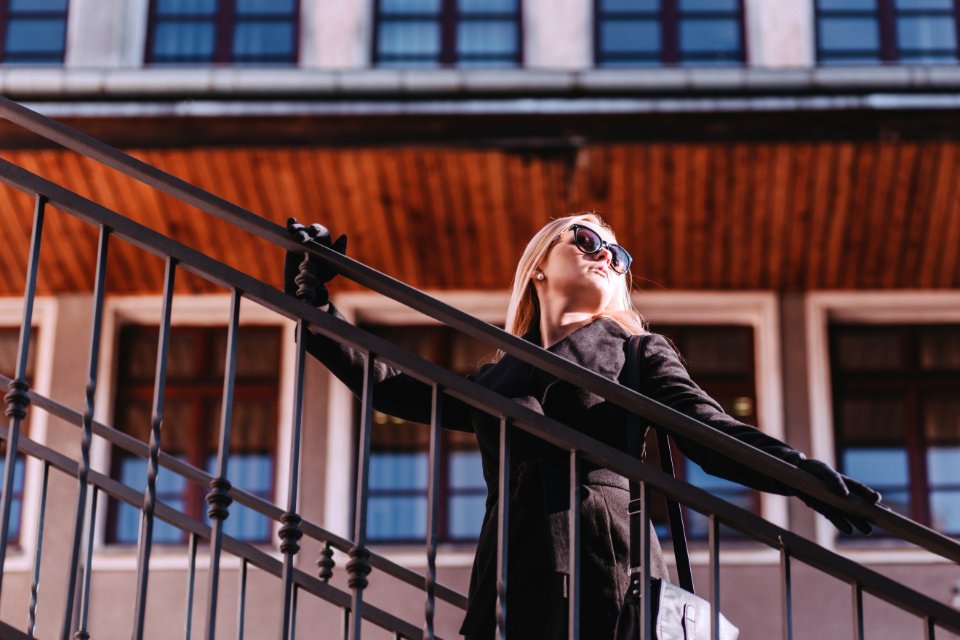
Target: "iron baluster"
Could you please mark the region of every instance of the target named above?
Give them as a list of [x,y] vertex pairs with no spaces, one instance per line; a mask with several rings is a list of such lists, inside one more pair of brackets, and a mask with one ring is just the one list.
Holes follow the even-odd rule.
[[189,537],[188,550],[188,569],[185,610],[184,636],[185,640],[189,640],[192,632],[193,607],[196,577],[197,537],[195,534],[191,533]]
[[439,492],[438,479],[441,452],[440,451],[441,405],[442,389],[435,383],[432,387],[432,401],[430,429],[428,491],[427,532],[426,550],[427,558],[427,573],[425,577],[425,590],[426,594],[424,635],[426,639],[433,640],[435,634],[434,629],[436,578],[436,558],[438,535],[438,510]]
[[580,636],[580,560],[581,556],[580,513],[580,505],[582,489],[580,479],[582,468],[579,452],[575,449],[570,451],[569,466],[569,513],[568,517],[569,537],[569,554],[568,558],[569,570],[567,590],[568,602],[568,636],[570,640],[578,640]]
[[109,228],[101,226],[99,232],[97,263],[94,290],[93,311],[87,379],[85,390],[85,407],[82,419],[80,458],[77,475],[78,489],[68,576],[64,617],[61,637],[65,640],[69,637],[73,621],[74,593],[75,585],[78,575],[84,524],[87,519],[87,480],[90,468],[90,450],[99,358],[100,344],[109,241],[111,232]]
[[501,640],[506,640],[507,636],[506,626],[508,611],[507,603],[508,549],[510,478],[511,453],[510,448],[510,426],[505,416],[500,418],[498,493],[498,508],[497,579],[497,637]]
[[43,535],[44,529],[50,464],[44,463],[41,484],[41,492],[33,567],[33,574],[31,586],[31,598],[28,617],[27,635],[33,639],[36,623],[36,613],[38,605],[38,594],[39,590]]
[[336,563],[333,559],[333,549],[329,541],[324,541],[323,548],[320,553],[320,558],[317,562],[319,570],[318,577],[327,584],[332,577]]
[[232,501],[229,493],[231,485],[228,479],[228,467],[230,451],[232,416],[241,295],[239,290],[234,288],[231,293],[230,321],[228,327],[219,433],[217,466],[214,479],[210,483],[210,491],[205,498],[209,506],[208,514],[211,519],[211,534],[209,546],[210,565],[205,634],[207,640],[214,640],[219,589],[220,563],[224,522],[229,514],[228,508]]
[[929,616],[924,616],[924,640],[935,640],[935,622],[933,618]]
[[18,346],[16,372],[8,384],[9,391],[5,394],[4,399],[6,404],[5,415],[10,421],[7,435],[2,491],[0,491],[0,576],[3,575],[6,552],[9,540],[9,530],[15,478],[15,473],[21,424],[26,417],[30,400],[28,395],[29,385],[26,379],[26,371],[29,355],[32,320],[45,210],[47,200],[44,196],[36,195],[34,216],[26,275],[23,313]]
[[652,640],[652,632],[653,622],[650,618],[650,611],[649,604],[651,595],[651,573],[650,569],[651,549],[649,511],[649,487],[645,481],[640,481],[637,486],[638,494],[637,502],[639,507],[640,520],[639,531],[641,569],[639,590],[640,594],[640,621],[643,640]]
[[709,514],[709,523],[708,541],[709,549],[709,561],[711,592],[711,640],[720,640],[720,561],[719,557],[720,551],[720,541],[719,520],[715,514]]
[[95,485],[92,489],[92,496],[90,502],[90,518],[87,525],[87,533],[85,547],[85,558],[83,572],[83,582],[81,596],[80,622],[78,630],[74,635],[75,640],[88,640],[90,635],[87,629],[88,623],[90,588],[92,569],[92,555],[95,531],[97,502],[99,493]]
[[309,326],[302,318],[297,324],[297,349],[295,373],[290,459],[290,474],[289,478],[286,510],[280,519],[282,525],[278,531],[281,542],[280,550],[283,555],[283,567],[281,577],[283,586],[281,638],[285,639],[289,638],[293,603],[293,587],[294,557],[299,550],[299,541],[302,536],[301,519],[297,512],[300,465],[302,412],[305,353],[305,336]]
[[791,567],[791,555],[781,537],[780,551],[783,607],[783,632],[785,640],[792,640],[793,634],[792,588]]
[[248,565],[246,558],[241,561],[238,592],[237,623],[237,640],[243,640],[244,636],[245,608],[246,600],[247,579]]
[[349,640],[360,640],[362,619],[363,591],[368,583],[367,577],[371,570],[366,542],[367,507],[370,451],[372,432],[373,398],[376,368],[376,355],[368,350],[364,362],[363,381],[361,403],[361,420],[357,467],[354,536],[354,544],[349,550],[350,559],[346,565],[348,576],[348,585],[352,590]]
[[853,613],[853,617],[854,631],[856,640],[864,640],[864,626],[863,603],[863,593],[862,586],[858,581],[852,585]]
[[292,606],[290,628],[290,636],[291,640],[295,640],[296,636],[296,615],[299,596],[300,589],[294,584],[292,598]]
[[145,491],[139,538],[138,568],[136,602],[134,620],[133,639],[140,640],[143,636],[147,599],[149,570],[156,503],[156,481],[159,470],[158,458],[161,446],[161,430],[164,413],[164,397],[171,316],[176,267],[176,261],[168,256],[166,263],[163,299],[162,319],[158,341],[158,351],[155,378],[147,476],[147,486]]

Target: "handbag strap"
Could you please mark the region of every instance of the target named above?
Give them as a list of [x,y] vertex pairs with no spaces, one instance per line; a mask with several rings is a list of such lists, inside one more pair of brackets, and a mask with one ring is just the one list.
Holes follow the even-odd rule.
[[[676,565],[680,586],[691,592],[695,592],[694,588],[685,532],[680,506],[678,502],[669,498],[665,498],[667,507]],[[628,343],[627,355],[628,383],[631,389],[639,392],[640,388],[642,359],[641,355],[645,344],[650,334],[632,335]],[[671,448],[668,435],[661,429],[654,425],[657,438],[661,469],[666,473],[675,477]],[[642,522],[639,514],[633,513],[630,517],[630,550],[632,566],[640,566],[640,526],[650,526]],[[642,442],[645,431],[638,423],[638,418],[632,414],[628,426],[628,449],[630,454],[640,458],[643,452]],[[631,480],[630,487],[632,500],[639,497],[639,485]]]

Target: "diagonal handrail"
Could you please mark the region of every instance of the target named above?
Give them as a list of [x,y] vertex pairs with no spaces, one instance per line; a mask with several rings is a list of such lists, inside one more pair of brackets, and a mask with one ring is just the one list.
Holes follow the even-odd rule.
[[[333,266],[338,272],[371,289],[400,302],[472,337],[479,339],[540,369],[594,393],[663,427],[667,432],[700,442],[727,457],[745,462],[764,475],[774,478],[795,490],[858,516],[913,544],[960,564],[960,543],[890,510],[833,494],[809,475],[784,462],[644,396],[440,301],[400,281],[379,272],[364,264],[315,243],[305,246],[294,241],[282,226],[133,157],[8,99],[0,97],[0,115],[58,144],[94,159],[131,177],[271,242],[284,250],[307,251]],[[287,314],[290,318],[307,317],[302,313]]]
[[[788,549],[791,555],[827,573],[860,586],[866,591],[935,622],[942,627],[960,632],[960,613],[904,586],[774,525],[751,513],[728,504],[698,488],[664,474],[589,436],[521,406],[507,398],[408,352],[386,341],[290,297],[255,279],[15,166],[0,159],[0,180],[32,193],[41,193],[54,205],[85,220],[109,227],[115,234],[141,246],[175,259],[186,268],[204,277],[243,291],[245,297],[289,317],[300,317],[317,326],[322,332],[368,352],[376,353],[378,358],[395,365],[419,379],[432,381],[442,387],[444,392],[482,410],[509,420],[516,426],[560,447],[579,452],[582,457],[636,481],[648,482],[665,495],[708,513],[716,514],[727,524],[768,545]],[[91,477],[100,487],[117,489],[116,482],[98,473]],[[175,513],[160,516],[165,519],[178,517]],[[31,442],[23,450],[30,452]]]

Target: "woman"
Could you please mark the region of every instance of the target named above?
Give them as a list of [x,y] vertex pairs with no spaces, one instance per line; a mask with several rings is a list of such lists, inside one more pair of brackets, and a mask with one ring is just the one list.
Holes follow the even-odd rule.
[[[645,332],[643,321],[630,299],[630,254],[617,244],[612,230],[593,214],[569,216],[549,222],[529,242],[517,266],[506,322],[506,330],[614,381],[626,383],[626,344],[631,335]],[[565,638],[566,613],[568,454],[517,430],[512,434],[507,624],[509,638]],[[581,626],[587,638],[611,638],[629,578],[628,484],[625,478],[585,463],[581,494]],[[679,357],[665,338],[654,334],[645,340],[639,365],[642,376],[640,392],[816,476],[840,495],[854,493],[872,504],[881,499],[877,493],[727,414],[690,379]],[[470,376],[475,382],[625,451],[627,413],[601,397],[546,374],[512,356],[507,354]],[[442,411],[445,427],[473,431],[479,443],[488,495],[469,591],[469,604],[461,631],[468,639],[493,639],[496,626],[496,558],[499,420],[449,398]],[[384,364],[377,363],[374,401],[379,410],[422,423],[429,420],[430,392],[427,386]],[[790,489],[687,439],[676,439],[682,451],[709,472],[760,490],[789,494]],[[316,333],[307,339],[306,348],[356,393],[360,390],[363,355]],[[335,272],[309,259],[298,276],[299,254],[288,254],[285,276],[286,291],[306,297],[335,314],[323,286]],[[346,238],[333,242],[321,226],[304,227],[291,218],[287,229],[301,241],[315,240],[343,252]],[[822,503],[807,501],[845,531],[869,530],[869,525]],[[654,535],[651,575],[668,578],[662,553]]]

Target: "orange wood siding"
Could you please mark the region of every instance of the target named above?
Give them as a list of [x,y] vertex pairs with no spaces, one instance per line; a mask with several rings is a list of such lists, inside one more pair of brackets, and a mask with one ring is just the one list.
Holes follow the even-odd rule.
[[[438,147],[354,148],[215,148],[133,151],[141,159],[280,223],[292,214],[304,221],[321,221],[350,236],[349,254],[419,288],[460,289],[507,288],[526,239],[549,217],[589,209],[599,213],[617,229],[620,241],[634,253],[636,284],[643,289],[798,290],[849,288],[960,288],[960,142],[883,142],[669,143],[583,146],[577,149],[518,150]],[[266,243],[69,151],[2,151],[7,159],[277,286],[282,255]],[[57,211],[49,212],[39,287],[42,293],[92,290],[97,230]],[[1,187],[0,208],[6,241],[0,260],[0,292],[8,296],[22,293],[33,200],[9,188]],[[111,243],[109,291],[158,292],[162,284],[162,261],[123,241]],[[177,282],[181,291],[216,291],[216,287],[189,275]]]

